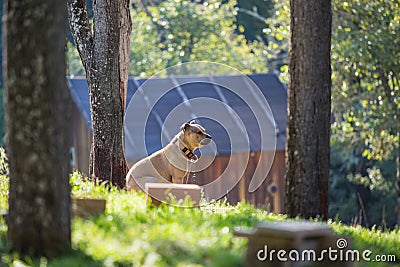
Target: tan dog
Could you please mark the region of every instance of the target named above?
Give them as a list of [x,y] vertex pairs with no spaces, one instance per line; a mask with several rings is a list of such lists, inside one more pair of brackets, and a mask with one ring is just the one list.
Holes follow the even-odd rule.
[[193,152],[195,149],[209,144],[211,140],[211,136],[207,134],[204,128],[193,120],[188,123],[186,123],[181,126],[181,130],[173,139],[169,144],[160,150],[134,164],[127,175],[126,186],[127,190],[136,189],[144,189],[145,183],[152,182],[156,182],[165,183],[169,182],[182,184],[190,171],[190,165],[197,160],[197,156]]

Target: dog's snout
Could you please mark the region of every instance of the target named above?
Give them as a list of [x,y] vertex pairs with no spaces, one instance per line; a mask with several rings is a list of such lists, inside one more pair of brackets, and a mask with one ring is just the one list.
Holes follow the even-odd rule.
[[201,145],[209,145],[207,144],[211,143],[211,136],[207,134],[204,134],[205,139],[204,137],[200,142]]

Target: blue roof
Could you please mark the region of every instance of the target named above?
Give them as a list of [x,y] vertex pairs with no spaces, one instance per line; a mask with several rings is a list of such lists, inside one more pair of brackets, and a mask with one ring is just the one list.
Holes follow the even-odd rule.
[[[248,147],[252,152],[263,150],[284,150],[285,140],[287,105],[287,94],[285,86],[280,82],[275,74],[255,74],[246,76],[228,76],[198,77],[194,76],[142,79],[129,78],[128,84],[127,103],[133,98],[132,105],[128,105],[125,121],[125,130],[130,132],[125,141],[127,161],[132,161],[157,151],[179,131],[179,126],[185,122],[195,118],[212,135],[218,155],[227,155]],[[90,108],[87,82],[84,77],[68,78],[69,85],[73,99],[85,119],[89,130],[91,130]],[[145,152],[141,147],[142,142],[144,144]],[[161,127],[165,129],[161,135]],[[216,114],[212,116],[206,114]]]

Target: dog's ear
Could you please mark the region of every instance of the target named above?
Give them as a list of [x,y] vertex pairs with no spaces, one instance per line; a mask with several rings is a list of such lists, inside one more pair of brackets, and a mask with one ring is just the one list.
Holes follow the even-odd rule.
[[190,126],[190,124],[189,123],[185,123],[179,128],[184,131],[185,130],[187,130]]
[[194,120],[192,120],[188,123],[191,124],[196,124],[196,121]]

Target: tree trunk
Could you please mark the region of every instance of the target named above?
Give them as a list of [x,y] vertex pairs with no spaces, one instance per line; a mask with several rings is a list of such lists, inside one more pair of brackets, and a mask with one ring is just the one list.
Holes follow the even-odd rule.
[[44,255],[51,256],[70,247],[70,222],[69,151],[67,121],[69,92],[66,84],[65,75],[66,7],[64,0],[19,1],[10,0],[6,1],[5,23],[5,63],[7,145],[10,173],[10,186],[8,231],[9,241],[14,249],[24,254]]
[[120,80],[120,92],[122,107],[122,113],[124,114],[126,107],[126,96],[128,85],[129,66],[130,50],[130,36],[132,28],[132,21],[131,21],[129,5],[130,5],[130,0],[123,0],[119,2],[120,16],[121,21],[120,23],[121,27],[120,34],[119,54],[120,74],[119,72]]
[[91,108],[92,130],[91,175],[102,180],[108,181],[122,188],[125,184],[126,166],[123,150],[123,116],[125,105],[129,60],[129,42],[131,27],[128,0],[98,0],[93,3],[93,34],[91,31],[87,15],[86,0],[68,0],[69,18],[72,33],[85,69],[88,82]]
[[330,54],[331,22],[332,18],[331,9],[331,1],[327,0],[310,1],[306,0],[290,0],[291,14],[291,44],[290,51],[288,101],[288,115],[286,153],[286,212],[291,217],[300,216],[304,218],[315,217],[327,218],[328,208],[328,187],[330,160],[329,155],[331,98],[331,77]]
[[[396,193],[396,199],[397,203],[396,207],[397,217],[397,224],[400,228],[400,143],[397,148],[397,180],[395,185]],[[400,137],[400,133],[398,133],[398,138]]]

